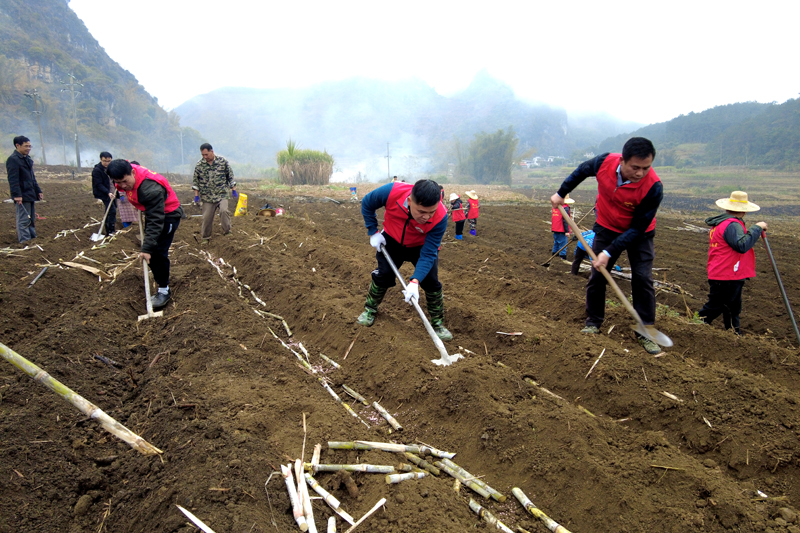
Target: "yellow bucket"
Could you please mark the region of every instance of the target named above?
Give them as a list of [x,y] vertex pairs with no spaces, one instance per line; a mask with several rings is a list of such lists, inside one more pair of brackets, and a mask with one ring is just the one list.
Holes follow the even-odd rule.
[[247,195],[243,193],[238,193],[238,201],[235,212],[234,216],[245,216],[247,213]]

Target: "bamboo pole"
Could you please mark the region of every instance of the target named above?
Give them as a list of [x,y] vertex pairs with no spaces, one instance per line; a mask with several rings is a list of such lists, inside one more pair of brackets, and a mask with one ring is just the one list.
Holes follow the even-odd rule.
[[392,474],[386,475],[385,480],[387,484],[394,484],[399,483],[405,480],[416,479],[420,479],[427,476],[427,472],[421,471],[415,472],[408,472],[397,474]]
[[312,475],[306,472],[304,475],[307,483],[316,493],[320,495],[325,502],[338,514],[346,521],[351,524],[354,524],[354,520],[351,515],[350,515],[342,509],[339,500],[337,499],[322,487],[312,476]]
[[281,465],[281,471],[286,483],[293,512],[293,516],[301,531],[308,531],[309,528],[305,518],[294,481],[292,473],[291,467],[286,465]]
[[360,402],[366,406],[370,405],[368,401],[360,394],[351,388],[346,385],[342,385],[342,387],[348,395]]
[[314,469],[310,463],[305,463],[304,466],[307,470],[312,470],[313,473],[322,472],[337,472],[342,470],[350,472],[381,473],[386,474],[395,473],[395,466],[385,465],[355,464],[318,464]]
[[372,405],[381,415],[392,427],[395,431],[399,431],[403,429],[402,427],[392,415],[376,401]]
[[491,526],[505,533],[514,533],[513,531],[495,517],[487,510],[470,498],[469,506],[478,516]]
[[418,455],[431,455],[435,457],[452,459],[456,454],[451,452],[447,452],[436,449],[429,446],[409,445],[398,444],[367,441],[351,441],[345,442],[329,441],[328,445],[330,449],[369,450],[377,450],[398,453],[402,453],[407,452]]
[[512,488],[512,493],[529,513],[533,516],[540,519],[549,530],[553,533],[569,533],[571,532],[550,518],[533,504],[519,487]]
[[436,476],[440,475],[440,470],[425,460],[416,455],[412,454],[408,452],[404,452],[404,455],[412,462],[421,468],[426,470]]
[[136,450],[145,455],[161,454],[163,451],[155,447],[108,415],[98,407],[81,396],[51,376],[45,371],[6,346],[0,342],[0,354],[7,361],[18,368],[33,379],[53,391],[75,407],[88,417],[98,420],[103,428],[128,444]]
[[369,511],[360,519],[348,529],[343,533],[352,533],[353,530],[370,516],[382,506],[385,504],[386,500],[387,499],[383,498],[377,502],[373,508]]
[[472,480],[487,490],[490,494],[492,498],[501,503],[506,501],[507,497],[502,494],[498,491],[492,488],[486,483],[450,460],[450,459],[443,458],[441,462],[457,471],[460,474],[467,480]]
[[472,479],[467,479],[454,469],[446,465],[439,461],[438,461],[434,463],[434,465],[447,473],[457,480],[461,482],[461,484],[466,486],[475,492],[487,499],[491,498],[491,493]]

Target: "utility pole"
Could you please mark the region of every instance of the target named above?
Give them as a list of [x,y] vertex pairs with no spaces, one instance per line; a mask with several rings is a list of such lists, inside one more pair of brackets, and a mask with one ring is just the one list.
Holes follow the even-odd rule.
[[66,167],[67,163],[66,148],[64,135],[62,131],[61,136],[62,136],[63,156],[64,164]]
[[76,157],[77,169],[81,170],[80,156],[78,138],[78,125],[75,100],[76,94],[80,94],[81,91],[77,90],[75,86],[83,87],[83,84],[75,83],[75,76],[72,74],[69,75],[70,80],[69,84],[62,81],[60,83],[66,86],[69,86],[69,89],[61,89],[61,92],[68,91],[72,94],[72,101],[74,124],[75,129],[74,134]]
[[184,163],[184,156],[183,137],[183,132],[181,127],[180,131],[181,151],[181,164],[183,167]]
[[47,165],[45,150],[45,145],[44,145],[40,118],[41,114],[38,107],[38,101],[41,97],[36,88],[31,93],[30,91],[25,93],[26,96],[33,99],[35,109],[33,113],[37,116],[38,129],[40,138],[40,143],[42,151],[42,156],[43,164]]
[[390,165],[390,159],[389,144],[391,144],[387,142],[387,155],[385,156],[387,159],[387,176],[389,180],[391,180]]

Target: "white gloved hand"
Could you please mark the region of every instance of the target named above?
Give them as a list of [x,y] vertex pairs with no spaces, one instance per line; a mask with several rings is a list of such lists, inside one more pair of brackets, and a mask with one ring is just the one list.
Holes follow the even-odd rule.
[[402,292],[405,298],[405,302],[410,303],[408,304],[413,305],[412,298],[417,301],[419,301],[419,285],[416,281],[412,281],[407,284],[406,288]]
[[370,245],[380,252],[381,246],[385,246],[386,242],[385,238],[381,232],[377,232],[370,237]]

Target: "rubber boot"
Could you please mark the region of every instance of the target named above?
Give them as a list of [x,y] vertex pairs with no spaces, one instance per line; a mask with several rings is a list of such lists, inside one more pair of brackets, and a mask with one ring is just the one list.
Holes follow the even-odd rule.
[[426,302],[432,328],[438,337],[443,341],[449,341],[453,339],[453,335],[443,326],[444,315],[443,296],[443,291],[439,291],[434,293],[426,292]]
[[455,235],[455,239],[458,240],[463,240],[463,235]]
[[475,229],[471,229],[469,233],[471,234],[469,235],[476,236],[476,231]]
[[388,289],[379,287],[372,280],[367,296],[364,310],[357,319],[358,324],[369,327],[369,326],[373,325],[378,309],[379,304],[381,303]]

